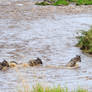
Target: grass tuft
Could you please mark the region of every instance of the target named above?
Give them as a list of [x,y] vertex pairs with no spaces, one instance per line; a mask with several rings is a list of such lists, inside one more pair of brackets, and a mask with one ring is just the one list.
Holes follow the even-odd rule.
[[82,36],[79,36],[78,38],[79,40],[77,44],[75,45],[81,48],[80,49],[84,52],[91,54],[92,54],[92,26],[88,31],[84,31],[82,32]]
[[69,2],[65,0],[57,0],[53,5],[57,6],[62,5],[69,5]]
[[81,88],[77,88],[79,89],[73,91],[69,91],[68,88],[62,88],[59,86],[51,88],[52,87],[44,87],[39,84],[35,85],[37,86],[33,86],[32,90],[28,91],[30,89],[22,91],[17,91],[20,92],[87,92],[89,91]]
[[57,6],[62,5],[68,5],[72,2],[75,2],[77,6],[78,5],[92,5],[92,0],[47,0],[49,1],[37,2],[36,1],[36,5],[53,5]]
[[56,0],[58,1],[53,0],[49,0],[49,1],[38,2],[34,3],[37,5],[41,5],[45,6],[46,5],[53,5],[57,6],[62,5],[68,5],[70,3],[66,0]]
[[76,5],[92,5],[92,0],[77,0],[76,3]]
[[88,92],[88,90],[80,88],[79,88],[75,91],[78,92]]

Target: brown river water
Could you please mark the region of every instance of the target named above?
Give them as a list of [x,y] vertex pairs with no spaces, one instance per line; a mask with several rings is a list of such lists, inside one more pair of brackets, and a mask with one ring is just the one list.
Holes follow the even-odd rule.
[[[81,52],[79,48],[75,47],[75,43],[76,44],[78,40],[76,38],[77,35],[80,35],[80,30],[85,30],[89,29],[92,24],[92,6],[86,7],[83,7],[85,6],[75,8],[75,6],[64,6],[59,7],[47,6],[43,7],[41,6],[37,6],[33,4],[33,1],[22,1],[22,0],[18,2],[11,0],[1,0],[0,3],[0,60],[1,62],[4,58],[5,59],[9,61],[13,60],[19,63],[25,63],[29,61],[30,59],[34,59],[38,57],[42,59],[43,63],[43,66],[32,67],[28,68],[20,67],[22,68],[16,69],[12,68],[7,71],[0,71],[0,92],[17,92],[19,88],[23,88],[23,84],[25,80],[26,85],[27,85],[31,86],[37,84],[35,83],[39,83],[45,86],[55,86],[59,85],[62,87],[68,87],[69,89],[70,90],[79,87],[85,88],[89,90],[91,92],[92,90],[92,57],[86,55]],[[69,69],[51,68],[49,68],[45,66],[50,65],[57,66],[64,65],[72,58],[76,56],[76,55],[80,55],[82,59],[82,62],[78,65],[80,65],[80,68],[76,69]],[[91,13],[85,9],[89,8],[90,12]],[[85,8],[84,12],[83,8]],[[73,10],[76,9],[76,11]],[[69,8],[70,10],[67,9]]]

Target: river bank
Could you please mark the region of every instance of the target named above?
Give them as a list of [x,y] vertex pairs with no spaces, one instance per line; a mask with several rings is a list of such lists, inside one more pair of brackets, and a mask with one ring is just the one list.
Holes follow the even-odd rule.
[[85,5],[78,6],[74,5],[62,6],[64,5],[60,6],[39,6],[35,5],[35,2],[37,1],[32,2],[34,1],[12,1],[12,2],[8,0],[9,1],[1,1],[0,6],[0,12],[1,12],[0,14],[0,18],[3,19],[10,19],[19,20],[17,21],[21,20],[25,20],[30,21],[34,19],[44,18],[46,17],[50,17],[50,15],[53,19],[54,18],[54,14],[70,15],[77,14],[75,15],[80,14],[85,14],[89,13],[87,14],[92,14],[92,5],[85,6]]

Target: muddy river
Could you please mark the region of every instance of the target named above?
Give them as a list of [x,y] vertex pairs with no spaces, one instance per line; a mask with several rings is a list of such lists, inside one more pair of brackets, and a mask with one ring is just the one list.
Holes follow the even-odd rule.
[[[92,57],[86,55],[81,52],[79,48],[75,47],[75,45],[77,42],[76,36],[80,34],[80,30],[85,30],[89,29],[92,24],[92,13],[81,13],[75,14],[77,13],[71,14],[70,15],[68,10],[67,13],[60,13],[60,7],[47,6],[46,10],[42,8],[46,8],[45,7],[37,6],[33,5],[33,2],[15,2],[11,0],[7,0],[7,3],[2,0],[1,0],[0,5],[0,60],[1,62],[4,58],[5,59],[9,61],[13,60],[19,63],[26,62],[27,62],[31,59],[34,59],[38,57],[42,59],[43,63],[43,66],[26,68],[12,69],[14,68],[7,70],[9,71],[0,71],[0,92],[15,92],[22,87],[24,82],[28,85],[31,86],[37,84],[35,83],[39,83],[45,86],[49,85],[50,86],[54,86],[61,85],[61,87],[68,87],[69,89],[70,90],[79,87],[85,88],[92,91]],[[78,65],[80,65],[80,69],[65,69],[47,68],[44,66],[49,65],[57,66],[64,65],[72,58],[76,56],[76,55],[80,55],[82,59],[82,62]],[[61,6],[65,9],[67,7]],[[48,7],[50,7],[50,12],[48,8]],[[79,7],[75,10],[77,11]]]

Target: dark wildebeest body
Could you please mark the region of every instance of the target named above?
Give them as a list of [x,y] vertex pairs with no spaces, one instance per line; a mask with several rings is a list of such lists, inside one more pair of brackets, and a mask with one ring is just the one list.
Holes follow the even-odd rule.
[[29,62],[28,62],[30,66],[34,66],[42,64],[42,60],[39,58],[38,58],[34,60],[29,60]]
[[77,62],[81,62],[81,57],[79,55],[75,55],[77,56],[73,58],[68,62],[69,63],[65,65],[68,67],[74,67],[75,66]]

